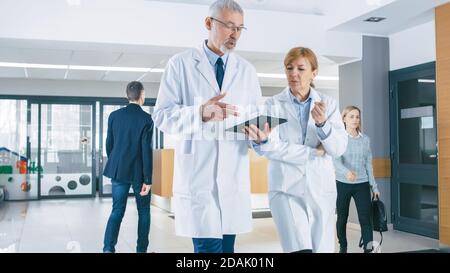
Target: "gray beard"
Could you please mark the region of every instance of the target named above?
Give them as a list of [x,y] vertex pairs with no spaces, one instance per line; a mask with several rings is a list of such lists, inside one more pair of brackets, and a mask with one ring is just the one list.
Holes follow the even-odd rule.
[[233,51],[234,48],[232,49],[227,48],[224,44],[222,44],[219,49],[220,49],[221,52],[225,54]]

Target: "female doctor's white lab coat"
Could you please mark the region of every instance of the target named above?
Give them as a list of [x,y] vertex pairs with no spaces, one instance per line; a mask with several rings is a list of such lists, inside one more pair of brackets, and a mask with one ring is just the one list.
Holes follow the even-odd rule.
[[[191,49],[176,55],[169,60],[163,75],[155,108],[152,115],[155,126],[164,132],[177,137],[175,151],[172,204],[175,215],[175,224],[176,234],[180,236],[203,238],[222,238],[222,234],[237,234],[251,231],[252,227],[249,164],[248,150],[250,142],[243,140],[234,140],[220,139],[222,131],[219,127],[224,122],[201,122],[200,105],[220,93],[213,68],[207,58],[201,45],[199,48]],[[261,100],[261,91],[254,66],[234,53],[230,51],[226,67],[222,88],[227,94],[221,101],[230,104],[242,106],[255,105]]]
[[[314,120],[310,114],[308,121],[306,136],[303,142],[300,123],[287,87],[283,92],[267,100],[265,104],[272,116],[286,118],[288,122],[275,127],[271,133],[267,143],[258,146],[254,149],[258,154],[263,155],[269,159],[269,202],[273,218],[277,227],[283,250],[289,252],[311,249],[315,252],[334,252],[335,238],[334,234],[335,226],[336,187],[335,172],[332,158],[337,157],[344,153],[347,145],[347,135],[336,102],[331,98],[318,92],[311,88],[310,94],[311,100],[310,112],[314,106],[314,102],[325,101],[327,108],[327,121],[331,126],[330,135],[321,141],[318,137]],[[321,142],[326,152],[323,157],[315,157],[315,149]]]

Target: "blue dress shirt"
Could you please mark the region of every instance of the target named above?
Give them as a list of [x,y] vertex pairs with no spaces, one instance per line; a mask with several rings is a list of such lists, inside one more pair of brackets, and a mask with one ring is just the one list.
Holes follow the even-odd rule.
[[207,40],[205,40],[205,42],[203,45],[203,47],[209,62],[213,69],[215,75],[216,73],[216,65],[217,59],[221,57],[223,61],[224,65],[223,64],[224,72],[226,69],[227,62],[229,54],[230,53],[226,53],[222,56],[220,56],[215,53],[210,49],[207,46]]

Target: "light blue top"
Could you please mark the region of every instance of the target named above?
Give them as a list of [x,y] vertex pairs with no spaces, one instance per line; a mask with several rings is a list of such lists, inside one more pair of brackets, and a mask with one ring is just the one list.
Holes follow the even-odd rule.
[[[368,136],[360,133],[356,138],[348,134],[348,142],[346,151],[343,155],[334,159],[334,163],[336,171],[336,180],[343,183],[353,184],[369,182],[373,192],[379,192],[373,173],[372,159],[372,155],[370,147],[370,140]],[[350,171],[354,172],[356,176],[356,180],[352,182],[346,179],[346,174]]]
[[[302,129],[302,133],[303,145],[305,140],[306,136],[308,122],[310,114],[310,110],[312,98],[311,99],[310,94],[307,99],[303,102],[299,100],[291,93],[293,92],[289,92],[290,97],[297,114]],[[329,124],[330,123],[325,122],[325,125],[322,127],[316,127],[317,133],[320,140],[324,140],[329,136],[331,132],[331,128]]]
[[207,46],[207,40],[205,40],[204,44],[203,42],[203,47],[207,57],[214,70],[215,74],[216,72],[216,63],[218,59],[219,58],[221,57],[223,61],[224,65],[223,64],[224,71],[225,71],[229,53],[226,53],[222,56],[220,56],[215,53],[210,49]]

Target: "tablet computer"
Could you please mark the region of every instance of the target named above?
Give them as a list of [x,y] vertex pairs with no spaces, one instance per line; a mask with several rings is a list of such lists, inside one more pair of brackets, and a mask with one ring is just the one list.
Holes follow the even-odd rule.
[[268,123],[270,128],[273,128],[277,126],[287,122],[287,119],[282,118],[278,118],[265,115],[261,115],[254,118],[238,124],[234,126],[227,129],[226,130],[226,131],[238,133],[242,133],[242,131],[245,126],[249,126],[250,124],[254,124],[258,128],[263,131],[264,130],[264,126],[266,122]]

